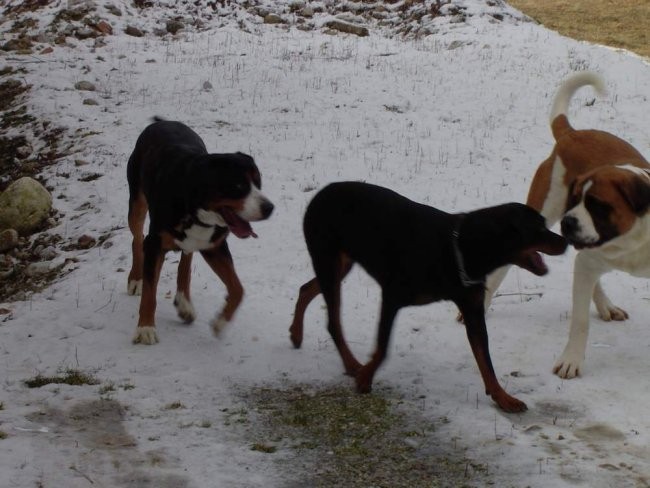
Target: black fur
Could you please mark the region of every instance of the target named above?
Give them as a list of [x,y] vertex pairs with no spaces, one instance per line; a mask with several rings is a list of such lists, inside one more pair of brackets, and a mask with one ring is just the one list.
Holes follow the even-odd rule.
[[[544,218],[533,209],[522,204],[511,203],[463,214],[451,214],[410,200],[388,189],[364,183],[342,182],[327,186],[315,196],[305,212],[304,233],[319,287],[328,307],[329,329],[342,357],[348,373],[356,376],[358,391],[370,391],[373,374],[385,356],[394,318],[401,307],[443,300],[452,300],[463,314],[468,337],[484,380],[487,392],[507,411],[525,410],[525,404],[509,396],[501,388],[494,374],[489,354],[487,334],[484,317],[484,281],[487,274],[506,264],[517,264],[539,275],[548,271],[535,251],[561,255],[567,247],[566,239],[546,229]],[[376,351],[368,365],[361,366],[347,349],[339,322],[340,306],[340,282],[356,261],[381,285],[382,303]],[[303,286],[291,330],[293,345],[300,346],[302,339],[302,313],[314,295],[313,280]],[[462,268],[471,282],[462,278]]]

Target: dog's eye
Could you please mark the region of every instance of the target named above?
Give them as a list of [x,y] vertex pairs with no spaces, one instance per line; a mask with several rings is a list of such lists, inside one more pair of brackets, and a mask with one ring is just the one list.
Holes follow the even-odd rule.
[[589,212],[595,219],[602,220],[606,220],[609,216],[613,209],[609,204],[602,201],[590,195],[585,196],[585,206]]

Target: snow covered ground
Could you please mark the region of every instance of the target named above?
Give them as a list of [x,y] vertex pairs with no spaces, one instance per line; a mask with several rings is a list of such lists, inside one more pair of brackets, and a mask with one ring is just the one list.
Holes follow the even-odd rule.
[[[247,17],[169,36],[128,37],[118,27],[100,48],[91,40],[74,42],[41,56],[8,55],[4,63],[27,67],[31,110],[70,128],[94,133],[80,142],[78,153],[47,170],[57,209],[67,215],[53,231],[68,239],[111,234],[106,243],[80,254],[75,271],[28,301],[2,304],[13,312],[0,326],[0,428],[8,437],[0,441],[0,487],[82,487],[93,486],[220,487],[288,486],[301,478],[300,472],[283,471],[272,454],[255,452],[228,423],[226,411],[241,404],[236,391],[254,386],[302,383],[352,385],[327,333],[320,298],[307,312],[303,348],[293,351],[287,334],[299,285],[313,277],[301,230],[303,210],[317,189],[334,180],[363,180],[389,187],[411,198],[449,211],[463,211],[524,198],[534,170],[553,147],[547,117],[556,86],[573,70],[599,71],[606,79],[609,95],[590,104],[595,95],[587,89],[578,93],[569,116],[575,127],[595,127],[617,133],[649,156],[650,65],[635,55],[566,39],[533,23],[480,14],[488,9],[481,0],[458,1],[476,12],[459,23],[448,16],[430,20],[436,34],[416,39],[389,38],[378,28],[363,37],[264,25]],[[625,323],[603,323],[593,312],[584,376],[567,382],[551,374],[551,367],[566,343],[570,310],[573,250],[561,257],[546,259],[552,273],[540,279],[520,269],[511,272],[488,316],[492,358],[503,387],[530,406],[523,415],[504,415],[486,396],[462,326],[455,323],[456,310],[450,302],[403,310],[397,319],[389,358],[376,377],[376,387],[388,386],[422,406],[422,416],[448,419],[428,440],[451,453],[462,445],[463,455],[490,467],[488,481],[502,487],[650,487],[650,336],[647,325],[650,282],[613,272],[603,282],[613,301],[631,314]],[[260,239],[228,239],[246,296],[233,324],[217,339],[207,325],[222,303],[225,288],[199,258],[194,260],[193,298],[199,317],[189,328],[178,321],[172,303],[177,255],[169,255],[160,283],[157,321],[161,343],[154,346],[132,345],[139,300],[125,294],[131,241],[127,226],[126,162],[138,135],[154,114],[185,122],[200,134],[213,152],[244,151],[254,156],[262,173],[265,194],[277,204],[272,219],[253,225]],[[379,296],[376,284],[357,268],[345,282],[343,323],[357,357],[366,358],[373,347]],[[22,382],[40,373],[48,376],[68,367],[93,372],[102,383],[96,386],[51,385],[30,390]],[[97,84],[96,105],[82,104],[87,95],[72,88],[81,79]],[[104,176],[84,184],[77,179],[95,171]],[[139,18],[143,24],[156,21],[151,8]],[[134,11],[120,0],[112,2],[125,12]],[[91,163],[76,167],[76,157]],[[33,15],[53,15],[49,8]],[[113,19],[121,27],[127,17]],[[168,408],[180,401],[186,408]]]

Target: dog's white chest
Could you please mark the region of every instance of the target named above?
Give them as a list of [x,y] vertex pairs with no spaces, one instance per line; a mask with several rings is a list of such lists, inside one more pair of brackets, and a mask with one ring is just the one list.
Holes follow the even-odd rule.
[[595,250],[600,256],[603,261],[612,268],[624,271],[634,276],[650,278],[650,215],[646,215],[637,220],[632,229],[622,236],[615,239]]
[[227,225],[219,213],[200,209],[197,212],[198,223],[193,223],[190,227],[186,228],[182,231],[185,236],[181,239],[175,239],[175,243],[185,254],[208,249],[214,247],[215,242],[213,238],[219,230],[223,230]]

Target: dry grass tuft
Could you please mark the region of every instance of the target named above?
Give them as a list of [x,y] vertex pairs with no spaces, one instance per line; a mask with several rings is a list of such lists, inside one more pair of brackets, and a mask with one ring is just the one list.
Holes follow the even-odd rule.
[[547,27],[569,37],[605,45],[627,49],[643,56],[650,57],[650,31],[649,27],[650,11],[650,1],[645,0],[508,0],[510,4]]

